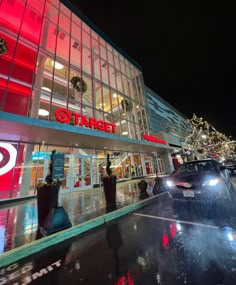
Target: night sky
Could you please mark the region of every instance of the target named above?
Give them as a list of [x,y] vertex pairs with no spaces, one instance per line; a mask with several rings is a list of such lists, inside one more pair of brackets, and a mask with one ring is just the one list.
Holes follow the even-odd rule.
[[236,70],[236,24],[236,14],[222,3],[217,7],[215,2],[213,7],[201,6],[181,6],[180,1],[139,1],[117,1],[101,0],[97,1],[85,0],[75,1],[71,0],[83,14],[87,17],[115,43],[140,65],[142,66],[145,84],[182,113],[190,119],[194,112],[198,117],[202,117],[218,130],[236,139],[236,104],[235,100],[236,86],[235,78]]

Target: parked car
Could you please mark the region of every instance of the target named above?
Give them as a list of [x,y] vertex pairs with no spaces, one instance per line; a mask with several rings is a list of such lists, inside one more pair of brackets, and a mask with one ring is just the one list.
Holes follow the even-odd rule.
[[225,166],[213,159],[205,159],[203,160],[198,160],[187,162],[182,164],[174,174],[172,174],[166,182],[168,189],[170,193],[174,199],[190,200],[195,201],[200,201],[212,203],[216,201],[230,201],[232,198],[235,190],[228,171]]

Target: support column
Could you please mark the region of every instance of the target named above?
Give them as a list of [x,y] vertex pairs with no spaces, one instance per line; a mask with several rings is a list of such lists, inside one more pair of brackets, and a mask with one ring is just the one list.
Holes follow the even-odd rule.
[[141,154],[141,161],[142,171],[141,175],[146,176],[147,175],[146,168],[145,159],[145,155],[143,154]]

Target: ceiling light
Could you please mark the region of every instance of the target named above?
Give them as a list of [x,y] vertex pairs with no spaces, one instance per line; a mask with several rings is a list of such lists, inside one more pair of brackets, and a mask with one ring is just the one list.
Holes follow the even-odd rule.
[[47,87],[42,87],[42,90],[46,91],[51,92],[51,89]]
[[128,135],[128,132],[127,131],[123,131],[122,134],[123,135]]
[[63,69],[64,66],[61,64],[57,62],[51,61],[51,65],[56,67],[54,68],[57,69],[59,69],[57,70]]
[[101,108],[102,106],[106,106],[106,103],[100,103]]
[[77,142],[75,145],[76,146],[78,146]]
[[136,107],[138,110],[139,106],[139,105],[137,105]]
[[41,116],[48,116],[49,114],[49,112],[47,110],[43,109],[39,109],[38,114]]
[[114,98],[117,98],[117,94],[115,92],[113,95]]

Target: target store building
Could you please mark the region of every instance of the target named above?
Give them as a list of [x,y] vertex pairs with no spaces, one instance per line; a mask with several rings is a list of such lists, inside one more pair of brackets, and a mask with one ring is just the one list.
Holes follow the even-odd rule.
[[110,153],[113,171],[120,180],[160,173],[165,173],[165,164],[169,162],[169,154],[173,150],[165,141],[150,135],[142,70],[140,66],[116,46],[96,27],[91,23],[68,1],[50,0],[1,0],[0,5],[0,194],[0,200],[35,195],[36,185],[46,178],[51,151],[55,149],[65,155],[65,176],[62,182],[61,192],[77,191],[100,185],[106,162],[106,154]]

